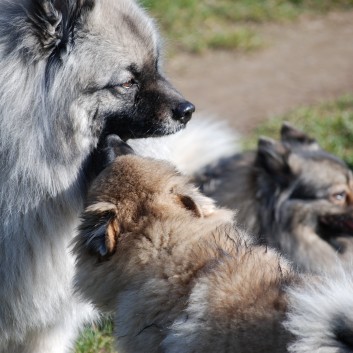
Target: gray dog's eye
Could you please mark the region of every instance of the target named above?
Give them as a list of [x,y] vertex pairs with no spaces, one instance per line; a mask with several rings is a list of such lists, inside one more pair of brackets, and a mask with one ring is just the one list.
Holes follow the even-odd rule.
[[128,89],[135,85],[136,84],[138,83],[133,79],[129,79],[131,80],[124,82],[121,86],[124,88]]

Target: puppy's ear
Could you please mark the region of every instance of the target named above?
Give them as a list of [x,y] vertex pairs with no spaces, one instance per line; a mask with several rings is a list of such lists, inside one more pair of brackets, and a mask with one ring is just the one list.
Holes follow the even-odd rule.
[[290,152],[286,146],[269,138],[261,137],[258,142],[258,147],[255,165],[264,170],[270,175],[272,179],[283,185],[288,183],[290,178],[292,174],[291,169],[288,163]]
[[199,218],[203,216],[202,211],[201,209],[191,197],[187,195],[177,194],[177,196],[178,200],[183,207],[188,210],[192,212],[195,216]]
[[286,122],[282,125],[280,133],[281,137],[281,141],[287,144],[292,147],[298,147],[309,150],[317,150],[320,148],[317,142],[314,138],[312,138],[303,132],[297,129],[288,123]]
[[201,194],[196,188],[190,186],[190,190],[186,190],[186,192],[176,192],[176,196],[179,204],[186,209],[192,212],[194,216],[199,218],[204,217],[211,215],[214,211],[216,207],[215,206],[214,200]]
[[113,254],[115,251],[120,230],[117,218],[117,210],[114,204],[106,202],[99,202],[88,207],[84,212],[82,216],[82,222],[79,228],[80,235],[83,243],[90,252],[101,257],[105,257]]

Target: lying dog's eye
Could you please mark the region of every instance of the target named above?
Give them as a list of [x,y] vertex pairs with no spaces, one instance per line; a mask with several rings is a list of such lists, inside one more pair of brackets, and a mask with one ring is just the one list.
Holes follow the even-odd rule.
[[338,192],[331,195],[331,200],[336,203],[340,203],[341,204],[346,201],[347,193],[344,191],[340,191],[342,192]]
[[334,196],[336,200],[340,200],[345,199],[346,195],[346,193],[347,192],[343,191],[342,192],[334,194]]

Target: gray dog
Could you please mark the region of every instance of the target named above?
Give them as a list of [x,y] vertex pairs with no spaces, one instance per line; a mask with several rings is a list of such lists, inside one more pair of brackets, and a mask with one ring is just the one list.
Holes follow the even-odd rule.
[[0,0],[0,11],[0,212],[1,216],[0,249],[0,352],[53,353],[65,352],[70,348],[80,326],[95,317],[94,309],[74,294],[71,285],[75,262],[68,246],[74,232],[85,191],[91,180],[114,156],[114,136],[107,136],[115,133],[124,139],[174,133],[184,127],[194,111],[194,106],[182,97],[160,73],[159,40],[153,22],[132,0]]
[[338,263],[351,265],[353,252],[353,174],[343,161],[321,149],[314,139],[286,123],[281,130],[281,141],[260,138],[257,150],[234,155],[228,158],[221,159],[206,168],[195,177],[206,194],[214,198],[222,205],[238,209],[237,219],[246,229],[260,236],[268,244],[278,249],[290,259],[300,270],[318,272],[331,270]]

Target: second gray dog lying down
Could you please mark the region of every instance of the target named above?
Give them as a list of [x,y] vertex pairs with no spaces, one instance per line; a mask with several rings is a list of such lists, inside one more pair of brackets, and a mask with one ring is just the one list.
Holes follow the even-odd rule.
[[260,138],[257,150],[238,154],[219,160],[198,173],[195,181],[207,195],[215,199],[220,205],[236,209],[239,223],[246,229],[263,238],[267,244],[276,248],[289,258],[300,270],[317,272],[330,271],[340,263],[351,265],[353,258],[353,179],[352,173],[343,161],[320,148],[314,139],[285,123],[281,130],[281,141]]
[[[309,304],[304,308],[294,301],[293,314],[284,328],[283,323],[292,304],[286,290],[299,291],[303,285],[302,278],[272,249],[254,244],[250,237],[238,230],[234,222],[234,215],[231,211],[215,207],[212,200],[202,195],[168,163],[129,155],[120,157],[98,177],[90,191],[79,234],[76,239],[74,251],[77,256],[77,268],[76,285],[84,296],[104,311],[115,313],[115,334],[119,353],[207,353],[286,352],[288,344],[296,340],[301,343],[302,334],[297,328],[298,318],[308,323]],[[313,333],[312,339],[317,346],[329,344],[327,352],[349,352],[347,342],[340,339],[339,333],[344,329],[347,337],[349,331],[343,318],[336,326],[334,321],[326,333]],[[309,352],[305,347],[295,346],[291,352]],[[314,319],[330,322],[332,314]]]

